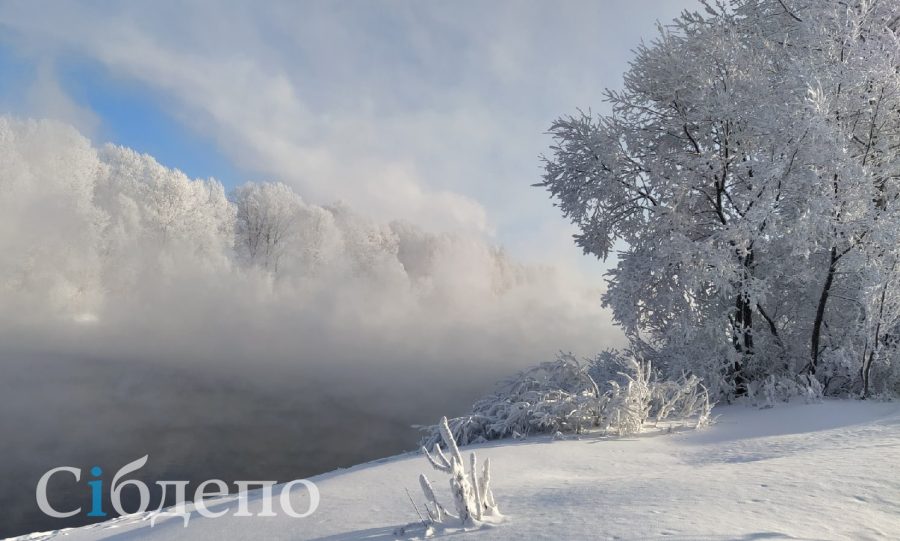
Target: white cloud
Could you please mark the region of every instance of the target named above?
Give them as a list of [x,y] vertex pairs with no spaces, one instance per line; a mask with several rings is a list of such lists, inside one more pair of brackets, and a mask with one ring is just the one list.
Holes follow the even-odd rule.
[[61,88],[50,62],[45,60],[38,63],[35,79],[26,92],[27,101],[26,108],[29,115],[56,119],[76,127],[83,133],[93,135],[100,125],[101,120],[91,109],[78,104]]
[[528,186],[538,178],[537,155],[548,143],[541,134],[553,117],[581,106],[597,105],[602,86],[617,84],[628,53],[642,33],[652,30],[653,17],[669,18],[690,1],[633,3],[617,2],[548,4],[535,2],[427,4],[397,3],[375,6],[353,3],[305,4],[135,3],[117,6],[67,5],[48,13],[39,6],[17,4],[0,9],[0,20],[38,50],[77,52],[102,63],[112,72],[160,90],[169,105],[198,131],[216,139],[229,156],[247,170],[289,182],[309,198],[322,202],[340,198],[377,216],[413,219],[437,228],[458,227],[487,230],[496,224],[501,241],[508,233],[504,217],[518,213],[533,215],[536,229],[545,227],[540,222],[558,219],[554,210]]
[[[257,178],[284,180],[311,202],[325,204],[339,199],[378,220],[405,219],[431,230],[476,231],[506,245],[517,257],[593,273],[599,286],[603,265],[581,255],[571,242],[572,227],[562,220],[543,192],[531,186],[540,176],[539,155],[550,143],[543,133],[554,117],[584,106],[602,110],[601,88],[618,85],[632,49],[641,37],[651,35],[655,19],[668,20],[694,0],[616,1],[607,2],[386,3],[374,5],[351,2],[313,3],[274,3],[166,2],[113,4],[61,3],[49,9],[37,2],[0,5],[0,25],[8,31],[5,38],[24,54],[49,61],[73,54],[101,63],[113,76],[138,82],[156,94],[164,108],[198,133],[212,139],[237,165]],[[90,130],[91,115],[67,98],[49,72],[37,82],[34,94],[48,113]],[[611,323],[605,318],[596,325],[608,333]]]

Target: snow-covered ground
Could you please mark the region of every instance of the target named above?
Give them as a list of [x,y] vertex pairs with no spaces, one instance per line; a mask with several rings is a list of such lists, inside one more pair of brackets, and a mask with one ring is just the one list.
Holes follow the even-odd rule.
[[[644,539],[651,538],[695,540],[830,539],[900,539],[900,404],[853,401],[828,401],[820,404],[783,405],[770,409],[731,406],[715,408],[720,421],[707,430],[616,439],[589,437],[563,441],[539,438],[463,448],[464,455],[473,449],[492,460],[494,494],[505,519],[500,524],[465,532],[443,533],[453,539]],[[247,518],[230,516],[210,520],[193,515],[186,530],[179,519],[165,518],[150,529],[148,516],[126,517],[85,528],[25,536],[32,539],[88,540],[101,539],[176,539],[367,540],[394,539],[396,529],[417,519],[405,487],[422,508],[417,476],[425,471],[448,505],[447,476],[431,470],[422,455],[409,454],[314,477],[321,494],[320,508],[309,518]],[[211,510],[237,505],[232,498]]]

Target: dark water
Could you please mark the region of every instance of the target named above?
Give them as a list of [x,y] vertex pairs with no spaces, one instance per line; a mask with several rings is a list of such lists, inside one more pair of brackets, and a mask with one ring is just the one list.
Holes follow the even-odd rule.
[[[264,370],[193,368],[169,364],[5,354],[0,359],[0,418],[0,537],[81,525],[102,519],[84,517],[90,506],[88,471],[97,464],[103,469],[107,485],[120,467],[148,453],[149,463],[133,475],[153,487],[157,480],[189,480],[189,498],[197,484],[208,479],[224,479],[234,491],[234,480],[288,480],[305,477],[414,448],[419,435],[409,425],[433,423],[442,414],[462,413],[486,389],[470,384],[463,390],[444,389],[438,396],[430,386],[405,378],[398,380],[354,370],[352,375],[310,376],[300,369],[281,368]],[[60,465],[82,468],[81,483],[64,473],[55,478],[48,491],[51,504],[60,511],[83,507],[82,513],[66,520],[44,516],[35,502],[35,487],[42,473]],[[151,509],[159,500],[159,493],[151,493]],[[434,374],[422,373],[422,382],[433,379]],[[103,506],[111,517],[113,512],[108,500]],[[126,509],[137,504],[126,497]]]

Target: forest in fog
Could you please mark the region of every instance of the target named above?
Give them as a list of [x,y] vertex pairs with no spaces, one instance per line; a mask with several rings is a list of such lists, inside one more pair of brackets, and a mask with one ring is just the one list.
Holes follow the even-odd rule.
[[112,144],[97,148],[73,129],[59,123],[0,119],[0,228],[2,317],[5,346],[100,354],[246,362],[238,351],[253,357],[253,362],[355,362],[359,358],[416,364],[443,360],[434,352],[451,345],[455,353],[477,360],[481,348],[490,343],[493,359],[528,355],[533,362],[563,347],[586,354],[603,342],[596,332],[599,291],[576,273],[543,266],[520,264],[477,234],[424,231],[406,222],[379,223],[366,218],[365,209],[352,209],[339,202],[327,207],[307,202],[282,183],[249,183],[229,193],[214,179],[191,179],[145,155]]

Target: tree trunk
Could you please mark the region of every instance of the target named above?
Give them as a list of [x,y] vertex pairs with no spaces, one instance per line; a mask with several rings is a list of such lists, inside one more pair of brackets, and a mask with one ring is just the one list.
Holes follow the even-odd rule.
[[[887,289],[890,279],[886,278],[883,285],[879,303],[879,311],[874,334],[874,345],[867,359],[865,357],[862,369],[863,389],[862,398],[867,398],[869,393],[870,383],[870,372],[880,345],[881,328],[884,315],[884,308]],[[893,273],[897,263],[895,260],[891,267],[889,277]]]
[[734,324],[732,340],[738,356],[731,368],[731,379],[735,387],[735,393],[738,397],[747,393],[747,379],[744,368],[753,352],[752,319],[751,307],[744,293],[740,293],[736,299]]
[[824,321],[825,310],[833,282],[836,269],[836,265],[839,258],[837,254],[836,248],[832,247],[830,254],[830,259],[827,276],[821,292],[816,312],[811,338],[810,362],[805,369],[811,375],[815,375],[818,362],[822,326]]
[[753,353],[754,347],[752,330],[753,322],[753,306],[744,288],[750,274],[750,268],[753,263],[753,252],[751,251],[744,257],[743,262],[745,268],[742,287],[735,300],[735,315],[733,319],[732,342],[739,356],[731,368],[730,378],[734,384],[736,397],[746,394],[748,379],[745,372],[745,368],[750,357]]
[[864,365],[862,370],[863,386],[862,399],[868,398],[869,393],[870,381],[870,371],[875,359],[877,344],[875,349],[874,347],[869,354],[868,359],[864,361]]

